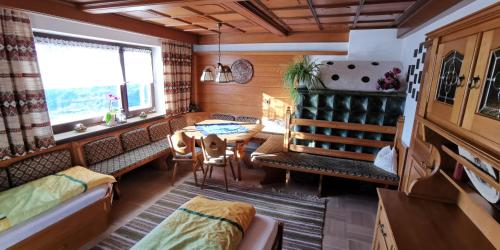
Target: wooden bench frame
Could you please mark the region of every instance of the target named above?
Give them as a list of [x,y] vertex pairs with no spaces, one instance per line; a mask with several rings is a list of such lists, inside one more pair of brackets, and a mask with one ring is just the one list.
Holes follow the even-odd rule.
[[[293,139],[301,139],[325,142],[339,143],[351,145],[367,146],[381,148],[388,145],[394,146],[398,155],[397,172],[397,176],[402,176],[407,152],[407,147],[402,143],[401,138],[403,129],[404,117],[399,117],[396,126],[383,126],[367,124],[351,123],[332,121],[293,118],[290,107],[287,107],[285,124],[286,128],[284,136],[283,147],[283,152],[298,152],[332,157],[366,161],[374,161],[376,155],[372,154],[310,147],[302,145],[295,145]],[[275,164],[267,163],[262,167],[275,168],[276,170],[267,169],[266,179],[262,182],[265,183],[283,179],[283,171],[279,170],[286,170],[285,176],[287,184],[289,179],[289,171],[295,171],[315,174],[319,174],[320,178],[318,192],[321,196],[323,176],[324,175],[371,182],[381,184],[398,186],[400,184],[387,180],[381,180],[344,174],[340,174],[311,169],[297,168],[282,164]],[[325,135],[292,131],[292,127],[296,125],[311,126],[356,131],[373,132],[377,133],[390,134],[395,136],[394,141],[384,141]]]

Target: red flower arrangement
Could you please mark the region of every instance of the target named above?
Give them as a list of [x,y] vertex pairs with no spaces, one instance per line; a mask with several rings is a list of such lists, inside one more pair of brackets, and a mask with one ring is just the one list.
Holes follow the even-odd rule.
[[376,82],[378,83],[377,90],[389,90],[393,89],[395,90],[399,90],[401,86],[401,83],[399,79],[399,75],[402,71],[400,69],[395,67],[390,71],[386,72],[384,76],[386,78],[381,78]]

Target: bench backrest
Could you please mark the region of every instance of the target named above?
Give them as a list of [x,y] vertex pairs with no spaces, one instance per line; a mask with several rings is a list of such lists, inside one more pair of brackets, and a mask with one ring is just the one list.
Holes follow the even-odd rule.
[[0,161],[0,191],[15,187],[34,180],[62,171],[73,166],[73,159],[71,151],[71,144],[62,144],[38,152],[30,153],[29,154],[2,161]]
[[[286,112],[286,128],[283,147],[285,152],[289,151],[307,153],[334,157],[368,161],[373,161],[379,149],[388,145],[395,146],[398,153],[398,175],[403,166],[401,161],[404,161],[406,154],[406,147],[402,144],[401,140],[404,118],[399,116],[396,126],[387,126],[368,124],[353,123],[297,118],[293,116],[289,107]],[[331,130],[337,130],[345,133],[335,133]],[[364,151],[363,150],[373,148],[377,150]]]

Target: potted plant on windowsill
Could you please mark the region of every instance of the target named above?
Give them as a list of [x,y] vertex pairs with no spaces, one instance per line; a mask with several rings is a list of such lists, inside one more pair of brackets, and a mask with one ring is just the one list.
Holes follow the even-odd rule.
[[326,87],[322,81],[319,76],[319,67],[321,64],[311,61],[307,57],[303,57],[290,64],[286,69],[283,74],[283,79],[285,87],[289,89],[290,95],[294,101],[300,101],[300,95],[298,89],[304,87],[309,90],[322,88],[326,90]]
[[108,110],[108,111],[103,118],[103,120],[106,124],[107,126],[111,127],[116,125],[116,115],[117,109],[113,108],[113,103],[118,101],[119,99],[120,98],[110,93],[106,95],[107,100],[109,101]]

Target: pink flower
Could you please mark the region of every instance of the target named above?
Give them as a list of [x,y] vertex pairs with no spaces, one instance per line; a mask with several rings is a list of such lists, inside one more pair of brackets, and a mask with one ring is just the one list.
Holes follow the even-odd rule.
[[395,72],[393,73],[397,75],[401,73],[401,70],[399,68],[395,67],[395,69],[394,67],[392,71]]

